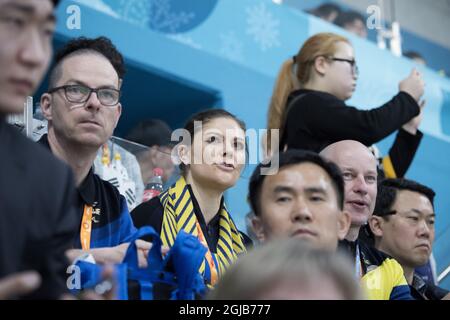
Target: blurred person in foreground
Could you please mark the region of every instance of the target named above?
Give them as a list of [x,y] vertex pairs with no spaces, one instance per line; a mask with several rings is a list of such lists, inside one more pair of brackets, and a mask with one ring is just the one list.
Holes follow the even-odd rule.
[[239,259],[235,265],[225,274],[215,289],[211,291],[209,299],[222,300],[357,300],[363,298],[357,281],[352,275],[350,262],[337,253],[315,248],[296,238],[290,239],[277,239],[254,249]]

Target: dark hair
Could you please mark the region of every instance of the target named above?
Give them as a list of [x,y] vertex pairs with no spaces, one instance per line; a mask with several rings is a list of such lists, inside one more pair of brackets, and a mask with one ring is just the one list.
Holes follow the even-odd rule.
[[100,54],[108,60],[114,68],[118,75],[119,79],[123,79],[125,72],[124,60],[122,55],[108,38],[102,36],[97,38],[93,39],[83,37],[75,38],[66,43],[63,48],[58,51],[55,55],[53,67],[51,72],[49,85],[51,89],[55,84],[61,75],[60,67],[63,60],[69,56],[88,52],[92,52]]
[[401,178],[396,179],[386,179],[381,181],[378,186],[378,190],[377,195],[375,208],[373,214],[379,216],[388,216],[395,201],[396,200],[397,192],[401,190],[406,190],[419,193],[427,197],[434,208],[434,201],[435,193],[432,189],[412,180]]
[[[341,171],[336,164],[325,159],[316,153],[310,151],[294,149],[292,149],[275,155],[271,158],[278,156],[279,158],[279,170],[287,166],[294,165],[306,162],[315,164],[324,169],[331,179],[334,188],[337,194],[338,207],[342,210],[344,205],[344,183]],[[272,160],[266,164],[260,163],[255,169],[250,179],[249,188],[249,199],[252,211],[258,216],[260,215],[261,205],[260,200],[263,183],[266,175],[261,174],[261,168],[271,168]]]
[[331,3],[325,3],[316,8],[309,10],[308,12],[313,15],[318,17],[322,17],[327,16],[334,12],[337,12],[338,16],[340,14],[342,10],[341,9],[338,5]]
[[[191,143],[193,143],[193,138],[196,131],[195,122],[201,122],[203,125],[215,119],[220,118],[229,118],[234,120],[240,127],[244,131],[246,131],[246,127],[245,123],[234,115],[227,111],[223,109],[209,109],[197,113],[192,116],[185,124],[184,129],[187,130],[191,138],[192,138]],[[179,167],[182,174],[184,175],[186,172],[186,165],[180,163]],[[246,146],[246,153],[247,151],[247,144]]]
[[356,20],[358,20],[362,21],[365,26],[365,20],[366,20],[364,16],[358,12],[354,11],[345,11],[340,13],[334,22],[337,25],[343,28],[345,28],[346,24],[352,23]]
[[171,135],[172,131],[166,122],[159,119],[146,119],[141,121],[134,127],[131,130],[126,137],[126,139],[151,147],[155,145],[158,146],[169,146],[171,143]]
[[52,2],[54,6],[55,9],[58,5],[60,1],[61,0],[52,0]]

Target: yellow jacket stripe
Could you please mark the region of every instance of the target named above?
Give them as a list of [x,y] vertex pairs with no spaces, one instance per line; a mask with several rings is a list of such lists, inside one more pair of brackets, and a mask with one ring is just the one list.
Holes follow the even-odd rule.
[[[196,226],[198,222],[194,210],[194,208],[188,187],[183,177],[181,177],[172,188],[160,195],[160,200],[164,208],[164,212],[161,235],[162,244],[171,247],[175,240],[177,233],[181,230],[198,237]],[[212,254],[217,262],[218,267],[219,278],[229,266],[236,260],[238,255],[246,251],[243,240],[232,219],[225,207],[220,211],[219,232],[219,237],[216,249]],[[210,274],[209,265],[205,259],[200,266],[199,270],[202,275]],[[205,279],[208,284],[211,279]]]

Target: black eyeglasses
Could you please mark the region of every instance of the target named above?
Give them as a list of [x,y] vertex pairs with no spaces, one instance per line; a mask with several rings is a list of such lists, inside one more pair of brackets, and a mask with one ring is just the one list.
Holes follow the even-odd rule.
[[331,57],[330,59],[334,61],[337,61],[346,62],[350,64],[352,69],[353,74],[357,76],[359,75],[359,70],[355,60],[346,59],[340,58]]
[[119,101],[120,95],[120,91],[116,89],[110,88],[101,88],[95,89],[82,85],[66,85],[50,89],[47,93],[52,93],[61,89],[64,89],[64,93],[66,98],[69,102],[76,103],[83,103],[87,101],[90,97],[93,91],[97,94],[97,97],[101,104],[108,107],[112,107],[117,105]]

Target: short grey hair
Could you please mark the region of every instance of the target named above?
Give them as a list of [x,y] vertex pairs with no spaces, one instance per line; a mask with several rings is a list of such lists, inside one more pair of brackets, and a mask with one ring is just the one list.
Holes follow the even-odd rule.
[[273,240],[255,248],[242,257],[226,272],[217,285],[210,293],[208,298],[214,300],[251,300],[258,299],[262,293],[267,292],[275,285],[282,282],[295,280],[299,285],[299,290],[313,286],[315,280],[324,278],[332,281],[337,289],[341,291],[343,298],[347,300],[355,300],[362,299],[361,290],[354,273],[350,261],[339,253],[316,249],[301,240],[294,238]]

